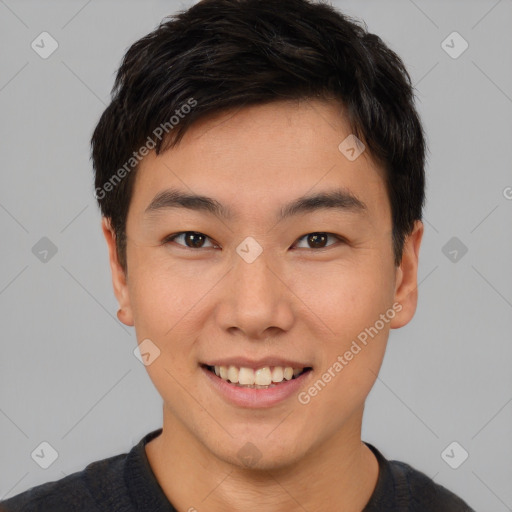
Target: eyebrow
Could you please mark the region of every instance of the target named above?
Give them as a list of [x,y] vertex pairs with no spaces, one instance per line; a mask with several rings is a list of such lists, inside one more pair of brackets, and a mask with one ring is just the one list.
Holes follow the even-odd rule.
[[[319,210],[330,209],[336,210],[341,212],[366,213],[368,209],[365,203],[346,189],[340,188],[300,197],[283,206],[278,213],[276,220],[280,221],[295,215],[307,213]],[[220,218],[229,220],[236,216],[229,209],[216,200],[207,196],[191,194],[175,189],[167,189],[158,193],[147,207],[144,214],[149,215],[173,208],[181,208],[208,213]]]

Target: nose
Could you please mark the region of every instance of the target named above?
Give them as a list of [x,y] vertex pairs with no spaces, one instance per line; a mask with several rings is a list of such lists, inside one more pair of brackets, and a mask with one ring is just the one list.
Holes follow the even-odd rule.
[[238,333],[249,339],[261,340],[290,329],[294,321],[293,302],[293,294],[290,289],[284,270],[267,251],[263,251],[255,260],[249,263],[237,254],[234,255],[232,270],[227,274],[228,279],[217,319],[223,329],[233,334]]

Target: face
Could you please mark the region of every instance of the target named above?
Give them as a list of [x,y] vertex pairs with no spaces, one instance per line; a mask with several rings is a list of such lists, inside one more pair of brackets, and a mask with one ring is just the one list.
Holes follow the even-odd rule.
[[[158,156],[151,152],[139,165],[127,220],[127,276],[118,266],[112,233],[104,220],[104,231],[110,250],[114,287],[126,325],[134,325],[138,342],[144,342],[150,363],[146,368],[164,403],[164,420],[175,425],[215,457],[242,466],[244,451],[255,451],[253,464],[265,468],[284,466],[297,461],[340,436],[359,435],[364,402],[380,369],[390,329],[402,326],[410,320],[416,307],[416,270],[423,225],[419,222],[406,244],[401,267],[394,267],[391,232],[391,212],[383,174],[366,151],[353,161],[337,147],[351,132],[337,103],[315,101],[281,102],[239,109],[198,122],[187,132],[180,145]],[[262,383],[263,388],[245,387],[226,382],[226,376],[235,381]],[[178,199],[180,195],[203,196],[207,199]],[[291,380],[287,366],[295,370],[296,377]]]

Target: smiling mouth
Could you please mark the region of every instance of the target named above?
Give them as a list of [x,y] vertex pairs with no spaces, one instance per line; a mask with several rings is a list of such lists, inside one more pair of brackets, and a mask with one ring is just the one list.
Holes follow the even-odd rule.
[[254,369],[245,367],[227,366],[220,366],[200,365],[204,368],[214,374],[219,378],[233,385],[239,387],[259,389],[265,389],[277,386],[288,381],[296,379],[302,375],[312,370],[312,367],[297,368],[277,366],[270,366]]

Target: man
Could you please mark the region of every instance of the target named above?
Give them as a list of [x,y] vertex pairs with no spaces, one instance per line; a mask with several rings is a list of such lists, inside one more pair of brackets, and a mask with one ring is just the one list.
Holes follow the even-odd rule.
[[162,511],[471,511],[461,499],[404,463],[387,461],[377,448],[360,440],[364,403],[378,375],[390,330],[408,324],[416,310],[418,257],[423,232],[424,172],[425,144],[408,74],[399,58],[380,39],[329,6],[302,0],[205,0],[165,22],[129,49],[116,77],[112,102],[103,114],[91,139],[97,198],[102,214],[120,320],[134,329],[148,373],[163,400],[163,427],[145,436],[131,452],[93,463],[82,471],[32,489],[3,503],[4,510]]

